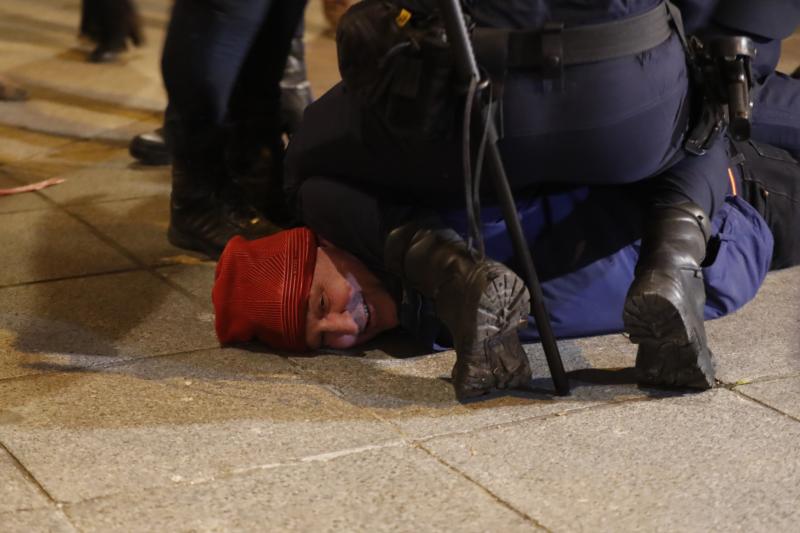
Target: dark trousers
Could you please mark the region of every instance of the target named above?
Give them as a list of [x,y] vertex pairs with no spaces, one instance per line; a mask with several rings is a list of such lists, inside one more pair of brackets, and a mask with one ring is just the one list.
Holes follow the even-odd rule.
[[135,4],[130,0],[82,0],[81,11],[80,34],[90,38],[98,44],[114,50],[125,48],[127,39],[131,39],[134,44],[139,45],[142,39],[138,21],[138,15]]
[[227,123],[243,124],[253,137],[266,138],[280,134],[279,116],[280,82],[293,35],[302,17],[305,0],[176,0],[173,10],[162,55],[162,72],[169,102],[166,117],[166,130],[175,155],[201,152],[219,144]]
[[[605,185],[638,183],[651,190],[654,203],[694,202],[711,215],[721,204],[728,189],[727,158],[723,143],[718,143],[702,158],[686,154],[682,151],[684,125],[681,112],[688,104],[688,83],[683,49],[675,37],[661,45],[642,54],[599,63],[568,67],[560,81],[544,79],[532,72],[511,73],[505,81],[503,135],[499,145],[512,189],[520,192],[543,186]],[[412,203],[463,204],[460,142],[456,139],[428,142],[413,139],[395,140],[377,118],[339,84],[309,107],[299,132],[293,137],[287,157],[287,188],[295,191],[306,177],[325,176],[343,180],[368,189],[394,191]]]

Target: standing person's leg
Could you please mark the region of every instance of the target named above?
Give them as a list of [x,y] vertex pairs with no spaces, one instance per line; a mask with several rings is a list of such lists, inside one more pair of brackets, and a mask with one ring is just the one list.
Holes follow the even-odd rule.
[[96,42],[99,40],[99,27],[98,18],[99,6],[98,8],[99,0],[82,0],[81,5],[81,16],[79,30],[79,37]]
[[177,246],[200,251],[211,256],[217,256],[231,236],[240,234],[251,237],[265,234],[275,229],[251,208],[231,199],[231,185],[225,163],[226,136],[224,127],[230,100],[239,73],[270,6],[270,0],[222,0],[212,3],[195,0],[176,0],[167,33],[162,60],[162,71],[169,101],[165,127],[173,157],[170,225],[168,235],[170,241]]
[[[296,131],[302,118],[305,107],[312,102],[312,95],[310,86],[307,76],[303,38],[304,25],[301,21],[292,40],[291,48],[280,84],[281,90],[281,113],[282,133],[288,136]],[[171,163],[171,154],[166,143],[163,126],[153,131],[140,134],[132,138],[129,147],[130,155],[141,163],[147,165],[167,165]],[[170,110],[166,110],[164,114],[168,114]]]
[[302,20],[305,2],[289,0],[272,0],[263,22],[250,48],[240,71],[229,103],[228,118],[231,128],[228,153],[230,165],[234,178],[258,207],[272,220],[278,222],[289,222],[282,189],[283,125],[281,110],[281,81],[286,66],[292,40]]
[[81,33],[86,35],[96,42],[97,46],[88,57],[89,61],[98,63],[114,61],[119,53],[126,50],[128,39],[136,46],[140,45],[143,39],[141,31],[141,26],[137,10],[132,0],[103,0],[97,1],[85,0],[82,11],[85,20],[81,24]]

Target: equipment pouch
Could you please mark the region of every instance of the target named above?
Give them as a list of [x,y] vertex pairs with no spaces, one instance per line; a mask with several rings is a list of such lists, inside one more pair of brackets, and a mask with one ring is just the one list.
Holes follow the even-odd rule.
[[412,13],[387,0],[364,0],[349,9],[340,20],[336,34],[338,63],[345,88],[353,93],[368,111],[374,113],[392,135],[399,140],[410,139],[420,140],[449,138],[454,134],[456,123],[456,105],[458,97],[450,50],[442,22],[436,14]]

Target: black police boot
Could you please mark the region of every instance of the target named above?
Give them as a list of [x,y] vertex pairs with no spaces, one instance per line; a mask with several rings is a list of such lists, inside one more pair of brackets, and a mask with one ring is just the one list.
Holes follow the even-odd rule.
[[642,385],[649,385],[708,389],[714,385],[714,369],[711,352],[708,347],[704,325],[705,288],[700,264],[704,259],[711,229],[707,215],[697,205],[687,202],[679,205],[663,206],[653,209],[645,223],[640,256],[635,272],[635,277],[626,297],[623,315],[625,330],[630,336],[631,341],[639,345],[636,362],[637,378]]
[[172,158],[165,139],[162,127],[150,132],[143,133],[135,136],[131,141],[129,145],[129,151],[132,157],[138,160],[141,164],[157,166],[170,164]]
[[265,219],[256,209],[246,203],[240,192],[228,184],[224,164],[215,164],[214,158],[200,156],[192,159],[175,155],[172,170],[172,189],[170,201],[170,221],[168,231],[168,241],[178,247],[203,253],[214,259],[218,258],[229,239],[236,235],[251,239],[269,235],[280,230]]
[[461,400],[483,394],[494,388],[513,388],[529,381],[531,374],[529,363],[518,337],[518,328],[526,323],[529,312],[529,295],[524,283],[506,266],[491,260],[478,261],[473,258],[465,243],[455,231],[448,229],[432,229],[424,224],[410,222],[389,232],[385,245],[385,264],[392,273],[400,276],[404,283],[433,301],[437,316],[449,330],[454,341],[457,358],[452,374],[456,397]]
[[[287,205],[283,188],[283,170],[284,144],[277,129],[272,131],[264,130],[247,123],[234,124],[227,155],[227,166],[233,185],[243,192],[249,203],[262,213],[273,223],[286,227],[293,223],[292,217]],[[265,120],[262,124],[277,123],[273,120]]]
[[312,95],[309,80],[308,82],[305,60],[304,45],[302,37],[294,37],[291,43],[291,47],[280,85],[281,89],[281,117],[284,133],[291,135],[296,131],[302,119],[304,110],[312,102]]

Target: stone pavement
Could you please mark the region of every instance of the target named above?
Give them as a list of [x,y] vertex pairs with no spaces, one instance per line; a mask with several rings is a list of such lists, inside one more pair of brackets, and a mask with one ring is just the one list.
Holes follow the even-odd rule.
[[[537,376],[534,390],[459,405],[446,378],[455,358],[452,352],[426,355],[398,334],[356,353],[293,357],[252,349],[220,349],[214,337],[210,296],[214,264],[170,246],[165,239],[169,185],[167,169],[136,166],[125,151],[131,135],[157,127],[165,101],[157,65],[169,0],[141,0],[148,44],[113,65],[89,65],[75,42],[79,0],[4,0],[0,6],[0,72],[25,84],[32,98],[24,103],[0,102],[0,189],[57,177],[66,182],[38,192],[0,198],[0,504],[0,532],[13,531],[563,531],[796,531],[800,520],[800,268],[770,274],[758,298],[735,315],[708,324],[723,386],[706,393],[684,394],[636,388],[632,381],[633,349],[621,335],[560,343],[575,393],[567,398],[553,398],[539,348],[529,347]],[[309,66],[317,94],[336,80],[335,53],[315,0],[308,8]],[[784,56],[785,69],[800,63],[800,39],[793,40]]]

